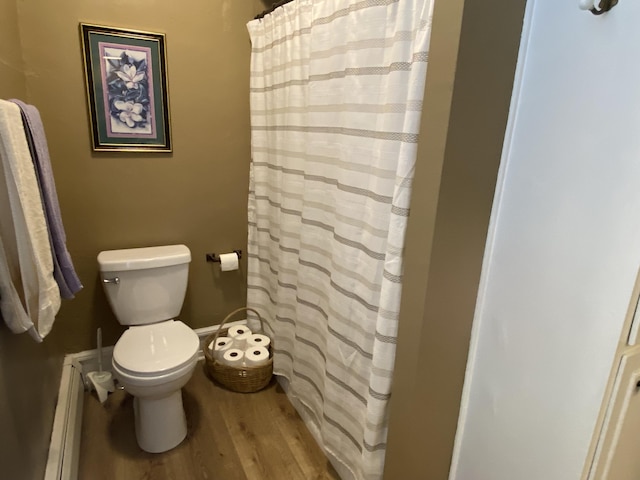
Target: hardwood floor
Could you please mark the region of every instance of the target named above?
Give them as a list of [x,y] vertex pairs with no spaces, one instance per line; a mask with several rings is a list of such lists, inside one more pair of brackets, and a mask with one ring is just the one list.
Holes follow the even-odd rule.
[[121,390],[111,395],[103,407],[93,393],[85,393],[79,472],[79,480],[176,480],[191,479],[236,480],[339,480],[338,476],[275,380],[264,390],[250,394],[230,392],[215,384],[207,377],[201,362],[183,391],[183,399],[188,422],[188,436],[178,447],[162,454],[149,454],[139,449],[135,439],[133,413],[133,397]]

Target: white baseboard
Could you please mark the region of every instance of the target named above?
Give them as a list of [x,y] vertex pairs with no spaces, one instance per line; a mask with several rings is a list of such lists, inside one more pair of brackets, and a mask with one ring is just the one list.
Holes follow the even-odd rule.
[[83,385],[80,370],[71,355],[67,355],[64,359],[62,373],[51,438],[49,451],[44,480],[77,479],[83,402]]
[[[63,367],[47,463],[44,480],[76,480],[78,475],[84,391],[90,389],[86,379],[86,373],[98,370],[98,350],[94,349],[66,355],[63,362]],[[198,359],[203,360],[202,347],[205,339],[220,328],[217,324],[209,327],[194,329],[200,339],[200,351]],[[113,350],[113,345],[102,349],[104,370],[111,371],[111,362]],[[226,328],[233,326],[247,324],[246,319],[227,323]]]

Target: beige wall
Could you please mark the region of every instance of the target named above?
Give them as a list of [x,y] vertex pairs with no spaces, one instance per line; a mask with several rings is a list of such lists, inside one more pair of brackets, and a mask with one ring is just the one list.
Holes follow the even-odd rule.
[[22,56],[16,4],[16,0],[0,0],[0,17],[2,20],[0,31],[0,98],[6,99],[16,97],[20,98],[26,96],[26,86]]
[[[52,354],[48,344],[36,344],[28,335],[13,335],[0,319],[0,466],[1,470],[0,477],[15,480],[29,480],[43,478],[61,369],[61,356]],[[0,0],[0,98],[6,99],[15,97],[26,98],[27,91],[22,58],[15,0]]]
[[[30,102],[39,108],[45,124],[69,248],[85,288],[74,300],[64,302],[49,340],[59,351],[72,352],[93,348],[96,328],[103,327],[105,344],[114,344],[122,330],[110,311],[99,282],[96,257],[100,250],[179,243],[184,243],[193,251],[188,291],[181,319],[194,328],[217,324],[232,309],[244,305],[246,294],[245,261],[240,271],[220,274],[218,266],[204,262],[206,252],[222,253],[235,249],[246,250],[248,175],[250,153],[248,89],[250,43],[245,24],[264,7],[259,0],[191,0],[186,9],[184,2],[156,0],[99,2],[63,0],[51,3],[28,0],[18,3],[23,54]],[[91,147],[78,23],[83,22],[166,33],[167,43],[168,73],[174,149],[172,154],[93,153]]]
[[457,424],[471,329],[489,220],[510,100],[525,2],[453,0],[447,2],[436,2],[421,135],[406,249],[407,262],[401,312],[398,349],[390,414],[390,428],[385,479],[406,478],[432,480],[445,480],[448,476]]
[[[0,477],[13,480],[30,480],[43,478],[52,428],[62,365],[62,356],[53,353],[48,344],[36,344],[27,334],[17,335],[12,334],[0,319],[0,463],[2,470]],[[4,90],[0,80],[0,97]]]

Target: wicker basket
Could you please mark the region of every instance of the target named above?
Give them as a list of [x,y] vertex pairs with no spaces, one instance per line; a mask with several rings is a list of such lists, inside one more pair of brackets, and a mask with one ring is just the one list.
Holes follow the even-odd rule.
[[242,307],[232,312],[224,319],[215,333],[207,337],[204,343],[203,350],[207,372],[215,381],[221,384],[225,387],[235,392],[248,393],[259,391],[268,385],[271,379],[273,370],[273,362],[271,345],[269,348],[270,356],[268,364],[258,367],[238,367],[226,365],[219,362],[213,357],[213,351],[209,350],[209,345],[217,339],[220,335],[226,322],[234,315],[242,311],[250,311],[256,314],[261,324],[261,332],[265,333],[263,320],[259,313],[254,309],[246,307]]

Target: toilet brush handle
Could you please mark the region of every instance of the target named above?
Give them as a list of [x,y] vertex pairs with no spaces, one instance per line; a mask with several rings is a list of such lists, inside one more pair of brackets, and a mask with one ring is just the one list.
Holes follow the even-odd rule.
[[98,368],[99,372],[103,372],[103,368],[102,347],[102,332],[100,326],[97,330],[97,339],[98,361]]

